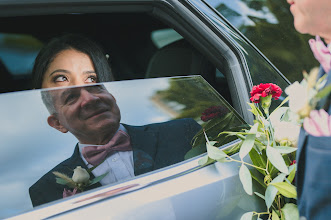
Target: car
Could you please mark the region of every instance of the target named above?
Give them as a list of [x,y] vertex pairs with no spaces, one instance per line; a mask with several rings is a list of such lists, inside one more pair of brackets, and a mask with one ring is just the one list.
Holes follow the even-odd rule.
[[[32,90],[31,75],[34,60],[42,46],[51,38],[61,33],[75,33],[87,36],[100,44],[106,52],[116,81],[103,84],[118,100],[124,122],[137,125],[156,123],[183,118],[192,118],[203,127],[208,123],[201,120],[202,111],[211,106],[223,106],[233,119],[231,126],[244,126],[253,122],[253,114],[248,111],[249,93],[253,85],[270,82],[278,84],[283,90],[291,83],[252,43],[212,6],[201,0],[74,0],[70,1],[58,0],[27,0],[7,1],[1,0],[0,67],[2,78],[0,99],[2,103],[1,167],[1,185],[2,193],[0,218],[21,219],[73,219],[78,218],[109,219],[236,219],[249,210],[263,210],[265,206],[260,198],[247,195],[243,189],[238,176],[239,166],[234,163],[212,163],[206,166],[200,166],[199,161],[207,153],[202,143],[206,141],[201,131],[195,138],[200,144],[198,148],[193,147],[182,161],[135,177],[128,180],[104,186],[69,197],[38,206],[32,207],[29,195],[29,187],[54,166],[70,156],[74,146],[78,141],[70,135],[64,136],[48,126],[46,120],[49,114],[41,101],[40,95],[43,90]],[[238,144],[240,140],[228,139],[218,147],[227,150]],[[284,94],[274,105],[279,104],[284,98]],[[223,131],[214,129],[213,134]],[[232,157],[239,157],[234,151]]]

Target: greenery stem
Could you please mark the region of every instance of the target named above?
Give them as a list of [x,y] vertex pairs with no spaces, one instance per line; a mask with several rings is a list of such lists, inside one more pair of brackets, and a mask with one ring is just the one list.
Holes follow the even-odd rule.
[[267,159],[266,167],[265,171],[266,170],[267,175],[269,175],[268,169],[269,159]]
[[279,194],[278,197],[278,209],[280,213],[281,217],[281,219],[283,219],[281,209],[280,196]]
[[246,162],[233,159],[231,157],[227,156],[230,160],[235,162],[242,163],[244,164],[255,168],[258,169],[265,171],[267,171],[265,169],[254,165],[250,164]]
[[270,214],[270,212],[265,212],[257,213],[259,212],[254,212],[253,211],[254,215],[258,215],[258,217],[261,215]]

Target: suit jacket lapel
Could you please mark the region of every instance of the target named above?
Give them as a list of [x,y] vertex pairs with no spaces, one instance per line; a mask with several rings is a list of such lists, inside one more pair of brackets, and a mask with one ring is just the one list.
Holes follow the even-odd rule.
[[135,175],[138,175],[154,170],[154,163],[157,151],[158,131],[150,129],[148,126],[135,126],[123,125],[127,130],[131,140],[131,144],[133,149],[134,171]]

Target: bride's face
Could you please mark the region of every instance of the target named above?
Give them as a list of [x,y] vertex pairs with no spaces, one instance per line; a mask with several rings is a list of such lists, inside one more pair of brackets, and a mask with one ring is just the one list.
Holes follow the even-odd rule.
[[73,49],[69,49],[62,51],[56,55],[54,59],[50,64],[44,75],[42,83],[42,88],[58,87],[67,86],[72,86],[88,84],[96,83],[98,81],[94,66],[92,61],[88,55]]

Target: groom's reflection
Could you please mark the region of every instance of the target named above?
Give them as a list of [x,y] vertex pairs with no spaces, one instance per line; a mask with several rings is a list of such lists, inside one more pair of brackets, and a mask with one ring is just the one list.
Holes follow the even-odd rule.
[[[191,140],[196,133],[201,129],[200,125],[192,119],[181,119],[160,123],[141,126],[133,126],[120,123],[120,111],[115,98],[107,90],[103,85],[99,85],[42,91],[42,99],[50,114],[47,120],[48,124],[62,133],[71,132],[79,141],[72,156],[55,167],[41,178],[29,189],[31,200],[34,206],[40,205],[55,200],[62,198],[63,193],[65,186],[56,183],[54,174],[52,172],[57,171],[65,174],[71,177],[75,168],[80,166],[86,169],[94,166],[98,166],[92,172],[92,179],[105,173],[109,172],[99,183],[92,185],[89,189],[123,180],[182,161],[186,152],[191,149]],[[98,155],[94,154],[93,149],[101,145],[106,146],[113,145],[111,151],[104,152]]]

